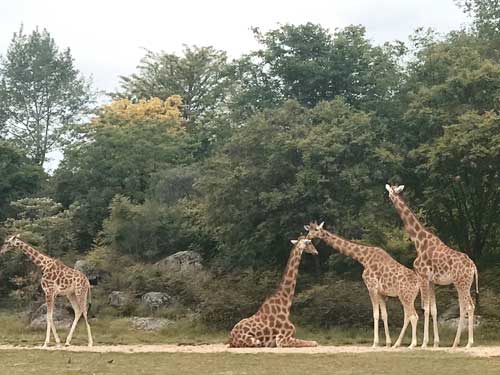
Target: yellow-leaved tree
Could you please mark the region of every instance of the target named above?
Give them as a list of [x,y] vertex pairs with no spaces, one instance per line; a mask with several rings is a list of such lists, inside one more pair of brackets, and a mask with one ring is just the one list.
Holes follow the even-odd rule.
[[177,95],[168,97],[165,101],[158,98],[145,99],[134,102],[128,99],[120,99],[112,101],[110,104],[105,105],[100,108],[99,115],[92,120],[92,124],[99,127],[104,126],[122,127],[143,125],[149,123],[155,123],[164,122],[168,131],[176,131],[184,128],[184,122],[181,117],[182,103],[182,98]]

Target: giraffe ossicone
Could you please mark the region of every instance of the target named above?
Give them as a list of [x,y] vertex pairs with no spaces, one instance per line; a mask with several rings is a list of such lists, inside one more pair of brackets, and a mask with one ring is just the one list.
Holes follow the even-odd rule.
[[435,347],[439,346],[439,339],[436,302],[434,285],[445,285],[454,284],[458,294],[460,313],[459,322],[453,348],[459,345],[462,328],[466,313],[468,317],[468,340],[467,347],[471,347],[474,343],[473,330],[475,306],[471,296],[470,290],[474,280],[476,281],[476,293],[479,293],[478,286],[478,274],[476,265],[466,254],[452,249],[445,244],[435,235],[426,228],[408,206],[400,194],[403,190],[404,185],[390,187],[387,183],[386,187],[390,199],[403,222],[405,230],[415,244],[417,256],[414,262],[414,269],[419,278],[424,312],[424,335],[422,347],[427,347],[429,340],[429,314],[432,314]]
[[89,281],[85,275],[81,272],[65,265],[60,261],[43,254],[20,239],[20,235],[18,233],[7,238],[0,250],[0,255],[10,250],[18,249],[28,256],[35,265],[39,267],[42,272],[41,286],[44,292],[47,306],[47,324],[46,337],[43,347],[49,346],[51,331],[58,347],[60,344],[60,339],[57,333],[55,325],[52,318],[55,299],[58,295],[65,295],[70,302],[74,311],[75,317],[69,333],[66,340],[65,345],[69,347],[76,326],[82,314],[86,323],[88,338],[88,346],[93,346],[93,340],[87,315],[88,311],[88,307],[87,303],[90,298],[91,289]]
[[318,254],[311,240],[300,236],[298,240],[291,240],[294,245],[291,251],[284,274],[278,288],[275,293],[268,297],[256,313],[250,317],[242,320],[236,324],[230,332],[229,347],[312,347],[318,345],[316,341],[312,341],[302,340],[295,338],[295,328],[289,318],[291,306],[295,290],[297,275],[303,251],[314,255]]

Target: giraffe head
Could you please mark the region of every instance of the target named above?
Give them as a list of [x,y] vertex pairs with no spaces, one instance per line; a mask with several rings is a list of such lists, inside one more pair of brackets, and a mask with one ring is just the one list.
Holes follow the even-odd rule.
[[19,241],[20,241],[19,236],[19,234],[15,235],[8,236],[4,243],[0,249],[0,255],[2,255],[8,251],[16,247],[17,246]]
[[295,240],[291,240],[291,242],[294,246],[296,248],[307,253],[313,254],[314,255],[318,255],[318,252],[312,243],[312,241],[303,236],[302,236]]
[[385,187],[389,194],[389,198],[394,202],[395,200],[404,189],[404,185],[395,185],[391,186],[388,184],[386,184]]
[[324,221],[319,224],[315,222],[311,222],[309,225],[305,225],[304,228],[308,231],[307,238],[321,238],[323,231]]

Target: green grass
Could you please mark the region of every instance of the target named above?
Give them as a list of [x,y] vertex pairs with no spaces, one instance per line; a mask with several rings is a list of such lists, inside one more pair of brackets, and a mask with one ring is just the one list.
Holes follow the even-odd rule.
[[[95,345],[142,344],[188,344],[221,343],[228,339],[228,331],[217,331],[209,329],[200,323],[186,320],[182,320],[160,331],[154,332],[148,332],[135,329],[131,326],[127,318],[118,318],[104,317],[91,320],[91,324]],[[299,338],[318,341],[322,345],[371,345],[373,338],[372,324],[370,324],[365,328],[339,328],[322,329],[297,326],[297,337]],[[27,322],[19,316],[12,313],[2,312],[0,316],[0,344],[8,344],[29,346],[42,344],[45,338],[45,329],[35,330],[27,328]],[[479,345],[500,345],[500,328],[498,324],[485,323],[475,331],[475,342]],[[73,345],[87,345],[87,334],[82,320],[78,326],[72,341]],[[440,327],[441,346],[451,346],[456,331]],[[391,330],[393,343],[397,338],[401,327],[392,325]],[[64,342],[68,331],[61,329],[57,331]],[[422,339],[423,324],[419,324],[418,331],[419,344]],[[408,329],[404,343],[406,346],[410,341],[410,329]],[[382,326],[380,332],[380,340],[381,344],[385,343]],[[462,336],[462,345],[466,344],[467,336],[465,332]],[[431,345],[433,335],[431,331]]]
[[216,354],[158,353],[145,354],[87,353],[51,352],[36,350],[27,351],[7,351],[1,353],[0,373],[12,375],[43,374],[59,375],[80,374],[101,374],[118,375],[125,374],[162,375],[175,374],[179,375],[188,374],[247,374],[274,374],[279,375],[312,374],[316,375],[329,374],[341,375],[346,374],[396,375],[405,374],[436,374],[443,375],[470,374],[495,375],[500,373],[500,358],[476,358],[453,354],[425,352],[396,353],[344,354],[327,355],[321,354],[240,354],[220,353]]

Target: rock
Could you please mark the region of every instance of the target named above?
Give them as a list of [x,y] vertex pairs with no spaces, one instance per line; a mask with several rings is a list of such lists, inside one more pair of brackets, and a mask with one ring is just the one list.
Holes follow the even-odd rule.
[[[66,305],[62,299],[56,299],[53,314],[53,320],[55,325],[57,329],[69,329],[74,319],[74,314],[72,308]],[[45,329],[47,324],[46,318],[47,310],[47,306],[45,302],[35,310],[31,315],[31,321],[29,327],[35,329]]]
[[165,293],[161,292],[150,292],[145,294],[141,297],[142,301],[142,302],[151,308],[158,308],[164,306],[170,305],[174,302],[173,298],[169,295]]
[[159,269],[169,271],[195,271],[200,269],[203,267],[201,263],[202,262],[202,258],[200,254],[194,251],[181,251],[176,253],[161,260],[155,264]]
[[111,306],[116,307],[122,307],[124,306],[131,301],[131,297],[125,292],[117,291],[113,291],[109,294],[108,298],[108,302]]
[[137,329],[149,331],[157,331],[169,326],[173,324],[174,322],[170,320],[161,318],[141,317],[131,317],[130,321],[133,327]]
[[86,260],[82,259],[75,262],[74,268],[85,274],[89,280],[92,286],[93,285],[97,285],[102,278],[103,276],[103,272],[102,272],[95,267],[92,263]]

